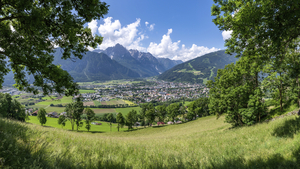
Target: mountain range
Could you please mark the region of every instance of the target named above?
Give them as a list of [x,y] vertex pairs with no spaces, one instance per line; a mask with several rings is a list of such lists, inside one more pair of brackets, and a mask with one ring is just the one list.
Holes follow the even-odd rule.
[[168,70],[158,76],[158,79],[161,80],[176,82],[202,83],[204,83],[204,84],[209,80],[213,80],[213,79],[217,74],[217,70],[219,69],[223,69],[226,65],[237,61],[238,58],[235,57],[235,54],[231,55],[225,53],[225,50],[221,50],[219,51],[213,52],[196,58],[186,62],[179,64]]
[[[181,60],[171,60],[167,58],[156,58],[150,53],[141,52],[137,50],[128,50],[120,44],[116,44],[114,47],[110,47],[105,50],[95,50],[91,52],[84,53],[82,59],[68,59],[67,60],[61,59],[63,52],[61,48],[57,48],[53,54],[54,58],[53,63],[57,65],[61,65],[61,68],[69,72],[76,82],[99,81],[108,80],[127,79],[149,77],[158,75],[173,67],[178,64],[183,63]],[[5,80],[4,84],[14,84],[13,73],[11,72],[5,76]],[[25,77],[31,82],[33,82],[33,77],[29,76],[30,77]]]

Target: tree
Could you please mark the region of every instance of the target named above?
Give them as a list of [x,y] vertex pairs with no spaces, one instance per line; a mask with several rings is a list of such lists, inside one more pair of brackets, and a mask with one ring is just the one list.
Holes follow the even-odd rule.
[[141,108],[142,108],[140,111],[140,115],[142,124],[144,127],[145,129],[145,117],[147,116],[145,116],[147,109],[147,104],[141,104]]
[[158,117],[160,122],[164,122],[165,119],[167,115],[166,106],[164,105],[160,105],[155,108],[156,109],[157,115]]
[[62,126],[62,129],[65,125],[67,120],[65,116],[64,115],[60,115],[58,120],[58,124]]
[[122,114],[123,113],[118,112],[120,113],[117,114],[116,121],[118,124],[118,132],[119,130],[120,126],[122,129],[125,123],[125,120]]
[[209,96],[209,113],[216,114],[219,118],[222,114],[226,114],[225,121],[232,124],[233,126],[237,126],[250,125],[260,121],[261,117],[265,114],[265,110],[264,105],[262,98],[264,96],[260,87],[257,83],[257,75],[252,73],[249,68],[250,64],[245,64],[245,58],[241,58],[236,64],[232,64],[226,65],[224,69],[219,69],[217,75],[213,81],[208,81],[207,85],[210,89]]
[[141,106],[142,110],[140,111],[140,115],[143,126],[145,127],[145,121],[146,115],[146,111],[150,109],[154,109],[154,107],[152,103],[147,103],[149,104],[142,104]]
[[7,94],[0,93],[0,105],[1,103],[0,110],[0,116],[4,117],[5,118],[10,118],[21,121],[25,121],[25,120],[27,116],[25,113],[25,109],[24,108],[17,100],[13,99],[12,98],[10,94],[6,93]]
[[114,122],[114,117],[112,113],[109,113],[107,117],[107,119],[109,123],[110,127],[110,131],[112,131],[112,127],[111,129],[112,125],[113,120]]
[[[82,58],[82,53],[87,52],[89,46],[94,48],[102,42],[102,38],[96,35],[92,35],[91,30],[84,26],[93,20],[103,18],[103,15],[107,14],[108,6],[105,2],[101,2],[97,0],[72,0],[68,1],[62,0],[50,1],[52,0],[36,1],[29,0],[15,1],[9,0],[7,1],[1,1],[0,22],[0,52],[1,62],[0,67],[1,71],[0,78],[0,88],[4,80],[4,77],[11,69],[14,73],[14,78],[16,82],[15,86],[20,90],[24,90],[28,92],[38,93],[38,88],[34,87],[37,86],[46,94],[53,92],[64,93],[67,97],[78,93],[78,85],[73,82],[73,78],[59,66],[52,64],[53,58],[52,54],[57,45],[62,49],[63,55],[62,59],[71,59]],[[33,86],[26,80],[25,74],[33,75],[34,79]],[[75,57],[71,58],[71,53]],[[7,56],[8,61],[4,60]]]
[[82,126],[81,117],[81,116],[83,113],[84,108],[83,103],[80,99],[80,97],[76,99],[76,102],[71,103],[67,104],[66,109],[65,107],[65,111],[67,114],[67,118],[70,122],[71,123],[72,131],[74,130],[74,126],[76,123],[77,128],[77,132],[79,128],[80,127]]
[[126,125],[128,126],[128,130],[133,129],[132,125],[133,126],[135,122],[134,113],[135,115],[134,111],[136,111],[132,109],[126,116],[125,122],[126,120]]
[[93,119],[94,121],[95,115],[95,114],[93,110],[89,108],[86,108],[85,110],[86,118],[86,122],[85,120],[86,124],[85,128],[89,131],[91,128],[91,123]]
[[286,0],[272,1],[256,0],[234,1],[214,0],[215,4],[212,6],[211,13],[216,18],[212,21],[223,31],[232,31],[230,39],[226,40],[225,46],[227,46],[227,52],[233,53],[234,52],[241,56],[246,50],[251,56],[259,55],[268,61],[272,56],[278,59],[277,60],[281,59],[282,53],[285,54],[293,41],[299,37],[300,33],[298,19],[300,18],[299,7],[299,0]]
[[151,127],[153,122],[154,122],[156,115],[155,109],[153,108],[151,109],[149,109],[147,110],[145,115],[150,124]]
[[169,117],[174,120],[172,121],[174,122],[176,117],[179,115],[179,111],[180,107],[179,104],[175,103],[170,104],[167,108],[166,108],[168,116]]
[[192,114],[193,116],[196,120],[197,115],[196,112],[197,106],[195,101],[191,102],[188,106],[188,107],[190,114],[189,113],[190,117]]
[[42,126],[44,125],[42,124],[46,124],[47,120],[46,116],[46,112],[44,108],[40,108],[38,112],[38,113],[37,117]]

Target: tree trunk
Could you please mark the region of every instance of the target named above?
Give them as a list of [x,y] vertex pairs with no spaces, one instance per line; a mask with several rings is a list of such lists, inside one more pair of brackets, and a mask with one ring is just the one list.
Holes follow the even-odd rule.
[[281,81],[280,90],[279,88],[280,96],[280,107],[281,113],[283,111],[282,104],[282,83]]
[[296,80],[297,78],[296,82],[297,80],[298,91],[298,95],[297,100],[298,104],[298,108],[300,108],[300,98],[299,100],[300,96],[299,83],[299,78],[297,74]]
[[119,131],[119,122],[118,124],[118,133]]

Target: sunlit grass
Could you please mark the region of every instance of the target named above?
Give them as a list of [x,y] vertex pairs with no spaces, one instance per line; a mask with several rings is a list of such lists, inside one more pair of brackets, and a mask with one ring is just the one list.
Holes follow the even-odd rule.
[[[230,129],[230,125],[223,122],[224,116],[217,120],[212,116],[208,116],[197,120],[182,124],[159,127],[151,127],[130,132],[120,132],[92,133],[73,132],[57,128],[51,128],[33,124],[27,124],[0,119],[0,141],[2,146],[0,146],[0,158],[5,159],[4,166],[10,166],[13,168],[31,168],[35,167],[44,168],[299,168],[298,163],[300,159],[300,147],[299,143],[300,139],[300,120],[295,116],[288,117],[268,123],[257,124],[249,127],[245,127]],[[9,155],[10,151],[14,156]]]
[[[71,130],[71,124],[68,120],[63,128],[62,126],[58,124],[58,118],[53,118],[47,117],[47,122],[43,125],[46,127],[62,128],[66,130]],[[110,126],[109,123],[105,122],[99,122],[103,124],[101,125],[92,125],[90,132],[110,132]],[[31,120],[27,120],[28,123],[32,123],[35,124],[40,125],[40,123],[37,118],[36,116],[30,116],[29,119]],[[85,128],[86,124],[84,123],[82,127],[79,128],[79,131],[82,132],[87,132],[87,129]],[[117,126],[117,124],[112,124],[112,126],[111,131],[114,132],[118,131]],[[119,130],[128,130],[124,128],[123,128]],[[76,124],[74,129],[76,130]],[[85,120],[81,121],[84,122],[84,121]]]

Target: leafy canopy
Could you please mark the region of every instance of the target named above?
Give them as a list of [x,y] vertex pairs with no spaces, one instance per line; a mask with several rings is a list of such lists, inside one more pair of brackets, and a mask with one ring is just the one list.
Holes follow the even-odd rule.
[[[14,74],[14,78],[16,82],[15,86],[20,90],[24,90],[28,92],[38,93],[36,86],[41,88],[44,94],[55,92],[62,93],[68,96],[78,92],[78,85],[73,82],[73,78],[66,72],[57,65],[52,64],[53,60],[52,54],[56,46],[62,47],[63,59],[70,59],[82,58],[81,54],[87,52],[89,47],[95,47],[102,42],[102,37],[95,35],[93,36],[90,29],[84,26],[94,19],[101,19],[108,11],[108,5],[104,2],[97,0],[45,0],[41,1],[23,0],[22,1],[14,0],[0,1],[0,86],[4,80],[3,76],[12,70]],[[26,73],[34,76],[33,87],[25,78]]]

